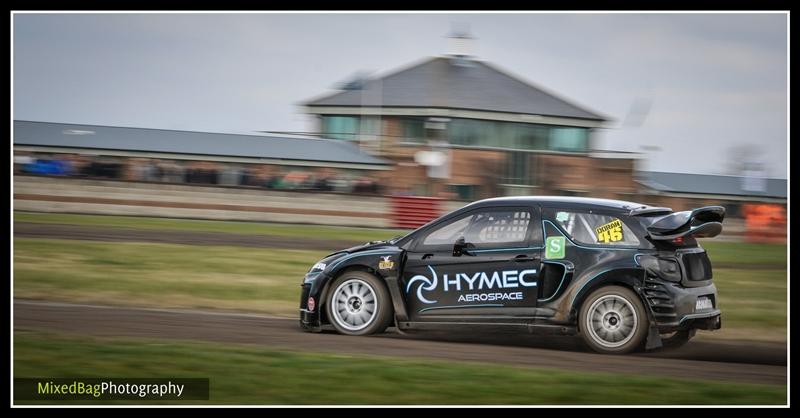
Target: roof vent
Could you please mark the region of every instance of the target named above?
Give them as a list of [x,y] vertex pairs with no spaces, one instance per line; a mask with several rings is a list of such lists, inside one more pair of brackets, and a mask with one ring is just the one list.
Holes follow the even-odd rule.
[[471,62],[474,57],[473,51],[475,38],[469,33],[469,26],[465,24],[453,24],[454,28],[448,36],[450,52],[447,54],[450,58],[452,64],[459,66],[471,66]]
[[348,79],[340,83],[335,87],[340,90],[350,91],[359,90],[363,90],[368,80],[369,73],[361,71],[357,73]]
[[740,178],[741,184],[741,190],[745,192],[749,192],[762,193],[766,192],[767,181],[766,180],[766,172],[762,163],[754,161],[749,161],[745,163],[745,168],[742,173],[742,177]]

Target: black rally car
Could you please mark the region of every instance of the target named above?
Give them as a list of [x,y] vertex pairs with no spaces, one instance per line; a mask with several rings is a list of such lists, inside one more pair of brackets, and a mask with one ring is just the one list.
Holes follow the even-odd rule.
[[436,219],[405,236],[337,251],[315,264],[303,279],[299,321],[304,329],[318,331],[325,324],[331,324],[340,334],[363,335],[382,332],[392,324],[403,330],[462,327],[469,332],[481,332],[482,327],[556,334],[579,334],[592,349],[605,353],[626,353],[643,347],[647,349],[681,345],[690,339],[697,329],[712,330],[722,327],[709,257],[695,239],[720,234],[725,211],[723,207],[713,206],[680,212],[629,202],[599,199],[559,197],[509,197],[481,200]]

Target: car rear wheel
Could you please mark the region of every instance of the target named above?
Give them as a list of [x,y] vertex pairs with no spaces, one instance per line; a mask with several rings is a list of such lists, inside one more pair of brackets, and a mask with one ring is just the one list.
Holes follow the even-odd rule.
[[373,275],[362,271],[345,272],[332,283],[326,306],[329,321],[339,333],[350,335],[367,335],[383,332],[390,325],[392,308],[389,293],[382,281]]
[[632,290],[619,286],[607,286],[596,290],[589,295],[582,305],[579,314],[579,326],[582,338],[587,345],[596,352],[610,354],[620,354],[629,353],[641,347],[647,334],[648,320],[644,307],[639,297]]

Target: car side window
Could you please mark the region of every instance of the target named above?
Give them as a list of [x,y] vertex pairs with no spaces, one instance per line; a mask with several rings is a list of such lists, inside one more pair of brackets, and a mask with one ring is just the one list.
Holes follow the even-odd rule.
[[575,241],[583,244],[631,246],[638,245],[639,241],[631,229],[620,219],[612,216],[580,212],[561,211],[557,211],[555,218],[560,227]]
[[456,240],[463,236],[465,231],[469,225],[474,215],[469,215],[446,224],[436,229],[428,234],[423,241],[423,246],[429,246],[452,245],[456,242]]
[[472,244],[475,249],[490,249],[523,247],[527,245],[531,232],[535,232],[536,238],[541,241],[541,231],[535,228],[535,224],[532,220],[532,211],[525,208],[488,208],[483,210],[477,210],[459,218],[455,219],[437,227],[422,238],[416,250],[435,251],[449,251],[458,239],[463,237],[466,243]]
[[518,247],[524,246],[527,242],[529,229],[531,225],[531,215],[529,211],[507,210],[492,210],[494,211],[479,212],[473,218],[464,237],[466,242],[473,244],[477,248]]

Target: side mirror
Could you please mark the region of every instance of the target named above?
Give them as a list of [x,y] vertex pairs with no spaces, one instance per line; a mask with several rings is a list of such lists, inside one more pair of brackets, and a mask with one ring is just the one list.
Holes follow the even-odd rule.
[[469,250],[476,247],[474,245],[465,241],[464,237],[460,237],[454,244],[453,249],[453,257],[459,257],[463,255],[472,255]]

